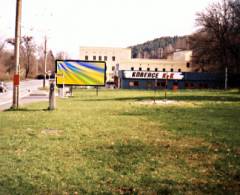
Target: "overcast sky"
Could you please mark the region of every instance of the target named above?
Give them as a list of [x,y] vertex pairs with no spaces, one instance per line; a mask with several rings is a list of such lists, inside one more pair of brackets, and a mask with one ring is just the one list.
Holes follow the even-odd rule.
[[[44,35],[47,35],[49,42],[49,46],[54,52],[61,51],[65,51],[69,53],[71,58],[77,58],[79,53],[79,46],[95,46],[118,47],[126,47],[137,44],[163,36],[186,35],[190,34],[196,30],[195,22],[196,14],[204,9],[211,3],[217,0],[23,0],[22,13],[22,35],[29,35],[34,36],[38,43],[43,42]],[[16,0],[0,0],[0,39],[14,37]]]

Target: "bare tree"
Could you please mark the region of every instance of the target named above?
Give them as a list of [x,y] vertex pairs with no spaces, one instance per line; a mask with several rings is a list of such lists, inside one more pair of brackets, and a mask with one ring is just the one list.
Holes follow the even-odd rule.
[[33,37],[29,36],[23,36],[22,39],[22,43],[21,50],[24,57],[23,60],[24,65],[25,63],[25,78],[28,78],[31,68],[31,64],[32,66],[35,60],[35,56],[36,46],[34,42],[33,41]]
[[51,49],[47,54],[47,58],[48,70],[52,71],[50,72],[55,72],[55,58],[53,53]]
[[[29,36],[23,36],[20,41],[20,63],[24,65],[25,73],[25,78],[28,78],[31,70],[31,66],[36,60],[35,54],[36,50],[36,45],[33,40],[33,37]],[[15,43],[15,39],[11,38],[7,39],[7,41],[8,43],[14,46]]]
[[61,51],[56,54],[56,59],[59,60],[64,60],[69,58],[67,53],[63,51]]
[[[197,14],[197,24],[200,28],[198,32],[191,36],[190,41],[191,47],[193,50],[193,62],[198,65],[199,69],[211,69],[215,70],[222,71],[227,67],[233,72],[239,72],[239,63],[240,65],[239,56],[240,58],[239,41],[240,37],[239,30],[239,7],[240,5],[239,0],[223,0],[220,2],[211,4],[206,10],[202,12]],[[213,66],[209,66],[210,63]]]

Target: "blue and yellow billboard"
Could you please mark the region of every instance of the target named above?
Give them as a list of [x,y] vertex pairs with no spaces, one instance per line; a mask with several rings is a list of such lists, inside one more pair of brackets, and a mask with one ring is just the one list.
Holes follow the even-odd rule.
[[93,86],[103,86],[105,85],[106,75],[106,63],[103,61],[92,61],[72,60],[56,60],[56,74],[57,78],[56,83],[58,85],[72,85]]

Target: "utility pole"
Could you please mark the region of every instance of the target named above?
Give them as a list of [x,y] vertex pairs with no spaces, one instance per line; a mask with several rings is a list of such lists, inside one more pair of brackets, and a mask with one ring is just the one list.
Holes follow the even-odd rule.
[[47,87],[46,86],[46,73],[47,59],[47,36],[45,36],[44,45],[44,73],[43,88]]
[[19,63],[20,51],[20,47],[21,29],[21,24],[22,6],[22,0],[16,0],[16,11],[15,30],[15,44],[14,53],[15,71],[13,81],[13,101],[12,108],[14,109],[18,109],[19,105],[19,93],[20,75],[20,67]]

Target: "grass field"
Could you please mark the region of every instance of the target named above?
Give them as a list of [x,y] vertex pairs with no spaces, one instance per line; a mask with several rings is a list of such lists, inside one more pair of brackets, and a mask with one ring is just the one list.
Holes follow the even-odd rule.
[[[99,194],[103,193],[110,194],[217,194],[236,194],[240,192],[240,94],[236,91],[190,91],[168,92],[168,99],[177,101],[167,105],[141,104],[142,102],[153,99],[154,93],[150,91],[106,90],[100,91],[98,98],[93,90],[74,91],[74,97],[57,100],[57,110],[51,112],[46,110],[47,102],[28,105],[17,111],[10,111],[0,112],[0,194]],[[159,99],[163,99],[163,92],[159,91],[156,95]]]

